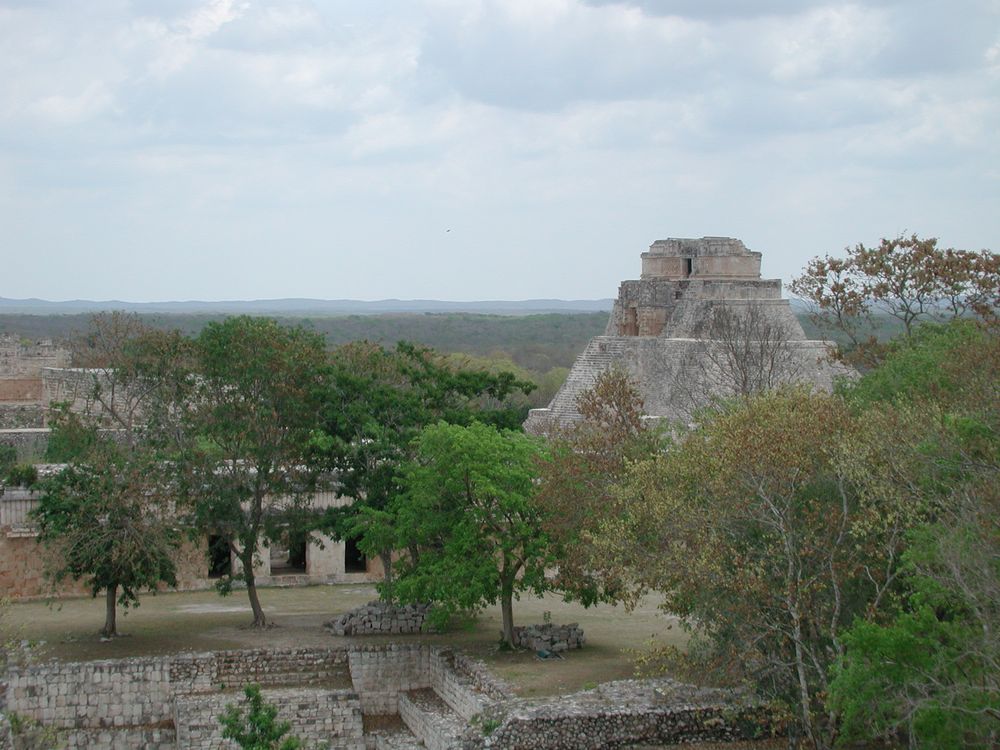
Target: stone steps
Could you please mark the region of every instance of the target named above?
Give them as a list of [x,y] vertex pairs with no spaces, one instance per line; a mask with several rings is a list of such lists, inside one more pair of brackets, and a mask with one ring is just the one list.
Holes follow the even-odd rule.
[[419,739],[428,750],[456,750],[461,747],[461,737],[467,724],[431,689],[426,688],[399,693],[399,715],[412,733]]
[[388,732],[377,732],[366,736],[366,746],[368,750],[423,750],[426,746],[407,729]]
[[561,422],[577,421],[580,417],[575,402],[579,394],[592,387],[598,375],[618,363],[622,363],[631,343],[622,337],[610,336],[598,336],[591,340],[575,362],[564,384],[551,403],[551,416]]
[[414,750],[425,747],[412,733],[402,721],[398,714],[386,715],[379,715],[365,714],[363,717],[365,746],[366,750]]

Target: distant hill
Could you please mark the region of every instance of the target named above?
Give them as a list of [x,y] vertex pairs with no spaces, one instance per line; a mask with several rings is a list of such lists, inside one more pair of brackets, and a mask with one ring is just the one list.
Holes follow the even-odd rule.
[[469,313],[513,315],[560,312],[570,313],[611,311],[613,299],[583,300],[538,299],[514,301],[497,300],[481,301],[402,300],[392,299],[374,301],[352,300],[327,300],[298,298],[238,301],[193,301],[131,302],[116,300],[93,301],[89,300],[52,301],[37,299],[12,299],[0,297],[0,314],[52,315],[90,313],[117,310],[146,314],[248,314],[290,317],[315,317],[364,314],[407,313]]

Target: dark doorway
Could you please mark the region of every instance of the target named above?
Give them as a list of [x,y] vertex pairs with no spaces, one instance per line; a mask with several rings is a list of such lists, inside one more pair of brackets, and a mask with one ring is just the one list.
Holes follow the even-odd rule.
[[208,564],[209,570],[207,575],[211,578],[220,578],[231,574],[231,557],[229,543],[225,538],[219,535],[210,535],[208,538]]
[[350,538],[345,541],[345,572],[352,573],[367,572],[367,558],[359,549],[357,543],[357,538]]
[[693,258],[685,258],[685,275],[690,276],[693,271]]
[[308,533],[303,530],[285,530],[279,539],[274,540],[270,548],[270,562],[272,575],[285,575],[305,573],[307,566],[306,552],[308,543]]

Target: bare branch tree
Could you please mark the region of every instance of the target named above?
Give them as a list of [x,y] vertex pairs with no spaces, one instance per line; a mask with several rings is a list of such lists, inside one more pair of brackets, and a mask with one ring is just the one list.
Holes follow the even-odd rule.
[[688,348],[684,363],[675,370],[675,381],[672,386],[673,401],[678,410],[690,419],[698,409],[726,400],[737,399],[744,400],[800,379],[802,375],[802,365],[790,341],[791,331],[781,318],[772,314],[766,303],[755,299],[744,303],[711,306],[708,320],[699,337]]

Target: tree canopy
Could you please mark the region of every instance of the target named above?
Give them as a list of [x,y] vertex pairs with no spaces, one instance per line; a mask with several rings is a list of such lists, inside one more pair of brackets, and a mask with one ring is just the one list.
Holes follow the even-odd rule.
[[321,425],[320,412],[327,371],[327,357],[321,338],[303,329],[282,327],[274,320],[243,316],[208,325],[192,343],[193,371],[181,400],[172,407],[183,414],[172,464],[179,477],[182,502],[190,509],[197,531],[222,536],[241,566],[234,576],[245,583],[256,627],[267,623],[257,590],[254,565],[262,547],[288,533],[289,528],[309,524],[308,515],[316,472],[310,460],[316,435]]
[[542,515],[535,499],[536,460],[542,449],[536,438],[476,422],[466,427],[441,423],[426,427],[414,441],[415,457],[402,467],[400,478],[403,492],[392,501],[389,510],[396,530],[397,546],[408,552],[400,562],[396,593],[406,601],[434,601],[439,618],[461,611],[475,611],[485,605],[500,601],[504,643],[513,646],[513,598],[523,591],[543,592],[548,586],[544,572],[553,559],[548,537],[542,529]]
[[[324,438],[318,449],[322,461],[337,475],[342,493],[356,499],[353,505],[329,511],[323,527],[338,538],[360,538],[359,546],[366,555],[381,556],[388,584],[392,582],[391,519],[384,512],[400,491],[398,476],[400,466],[411,454],[411,443],[424,427],[440,421],[466,425],[475,420],[505,427],[518,426],[524,414],[523,404],[511,403],[511,396],[530,392],[534,385],[507,371],[494,372],[458,367],[427,349],[400,342],[393,350],[364,341],[338,348],[332,353],[333,371],[324,400]],[[391,597],[391,584],[385,594]]]

